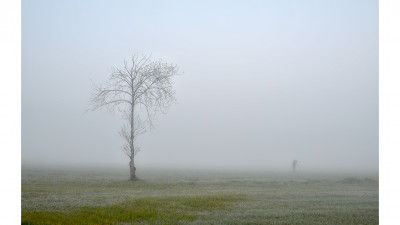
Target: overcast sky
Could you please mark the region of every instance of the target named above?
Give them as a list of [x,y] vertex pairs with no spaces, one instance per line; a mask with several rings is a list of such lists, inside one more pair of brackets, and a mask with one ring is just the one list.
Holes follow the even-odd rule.
[[137,166],[212,168],[236,168],[290,170],[291,160],[298,159],[301,169],[354,170],[378,171],[378,1],[360,0],[248,1],[32,1],[22,0],[22,165],[32,163],[72,165],[122,165],[128,167],[129,158],[121,151],[123,140],[118,133],[123,122],[118,114],[112,115],[104,111],[83,113],[88,109],[92,82],[101,84],[110,75],[112,67],[118,67],[135,52],[152,53],[154,59],[159,59],[178,64],[183,74],[175,79],[176,101],[167,114],[157,114],[155,129],[141,136],[137,142],[142,150],[136,157]]

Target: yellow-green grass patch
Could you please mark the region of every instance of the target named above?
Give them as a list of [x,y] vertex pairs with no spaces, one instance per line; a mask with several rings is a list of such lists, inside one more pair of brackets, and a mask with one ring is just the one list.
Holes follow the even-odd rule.
[[78,208],[69,212],[53,211],[32,211],[22,210],[22,224],[30,225],[47,224],[69,224],[115,224],[128,223],[147,222],[151,224],[175,224],[179,222],[187,222],[195,220],[198,212],[201,211],[224,210],[230,208],[245,197],[243,195],[223,194],[218,195],[196,196],[186,196],[182,197],[178,196],[170,197],[149,197],[129,200],[119,204],[108,206],[87,206]]

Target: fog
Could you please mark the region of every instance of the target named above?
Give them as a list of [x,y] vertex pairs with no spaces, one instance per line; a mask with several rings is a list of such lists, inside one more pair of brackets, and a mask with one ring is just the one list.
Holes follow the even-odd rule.
[[354,0],[324,1],[319,0],[249,1],[133,1],[32,1],[22,0],[22,165],[97,166],[119,166],[128,168],[128,158],[122,151],[123,140],[118,133],[124,122],[118,113],[111,114],[104,110],[87,112],[92,82],[100,84],[110,75],[112,67],[118,67],[135,52],[152,54],[152,58],[178,64],[183,73],[175,78],[176,102],[166,114],[157,114],[154,129],[140,136],[137,143],[142,149],[134,159],[138,169],[153,167],[161,168],[246,169],[291,172],[291,162],[295,159],[299,161],[298,171],[378,171],[378,1]]

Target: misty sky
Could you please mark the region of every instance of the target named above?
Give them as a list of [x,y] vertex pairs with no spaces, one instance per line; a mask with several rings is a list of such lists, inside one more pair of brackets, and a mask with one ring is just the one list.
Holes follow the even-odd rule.
[[118,114],[112,115],[105,111],[87,112],[92,82],[100,84],[106,80],[113,67],[118,67],[135,52],[152,53],[154,58],[178,64],[183,74],[175,79],[176,102],[166,114],[157,114],[155,129],[141,136],[137,142],[142,150],[135,159],[138,169],[143,166],[173,167],[290,169],[292,159],[298,159],[300,169],[357,170],[378,171],[378,0],[357,0],[207,1],[34,1],[22,0],[22,165],[32,163],[71,165],[122,165],[128,167],[128,157],[120,150],[124,140],[118,134],[123,121]]

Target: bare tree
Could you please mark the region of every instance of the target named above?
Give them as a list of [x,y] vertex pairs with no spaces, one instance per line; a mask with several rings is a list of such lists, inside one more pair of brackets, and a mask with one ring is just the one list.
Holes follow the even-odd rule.
[[123,146],[123,150],[129,158],[130,174],[130,180],[136,180],[136,169],[134,161],[135,155],[139,152],[140,148],[136,146],[135,142],[138,136],[146,132],[146,127],[152,128],[154,115],[158,110],[164,113],[175,100],[175,92],[172,88],[172,77],[178,74],[178,66],[174,64],[166,63],[160,60],[153,61],[149,55],[144,55],[134,54],[131,58],[130,62],[124,61],[124,65],[119,68],[114,68],[106,83],[99,86],[93,85],[91,102],[92,106],[91,110],[96,110],[104,107],[112,112],[116,109],[122,113],[122,118],[128,123],[122,126],[120,134],[126,142]]

